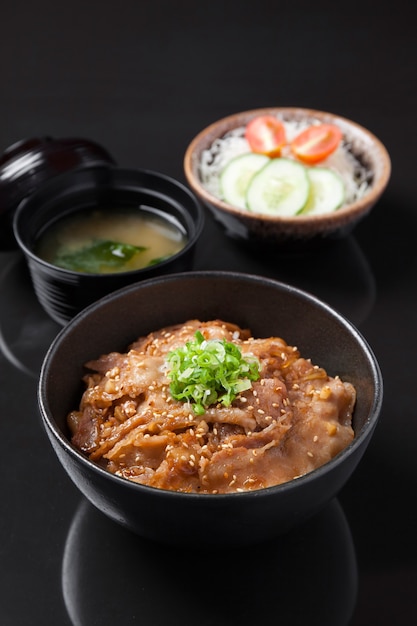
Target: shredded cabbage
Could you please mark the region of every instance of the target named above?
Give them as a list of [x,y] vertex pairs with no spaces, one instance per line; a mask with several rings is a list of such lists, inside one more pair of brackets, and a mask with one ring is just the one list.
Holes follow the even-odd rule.
[[[223,199],[220,188],[220,175],[226,165],[237,156],[250,152],[250,147],[245,137],[245,127],[238,127],[227,133],[224,137],[216,139],[211,146],[202,153],[200,163],[200,172],[201,182],[210,193],[218,198]],[[334,153],[320,164],[334,170],[343,178],[345,189],[345,204],[350,204],[364,195],[369,187],[369,172],[355,157],[349,144],[344,140]],[[320,122],[309,119],[298,121],[281,120],[285,126],[288,143],[300,132],[312,124]],[[288,146],[283,149],[282,156],[293,158]]]

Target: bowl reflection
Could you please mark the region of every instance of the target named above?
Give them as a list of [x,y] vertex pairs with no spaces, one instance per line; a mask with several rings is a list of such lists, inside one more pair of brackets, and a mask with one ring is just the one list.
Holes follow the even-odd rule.
[[373,308],[376,295],[375,279],[367,258],[353,235],[336,241],[329,242],[325,245],[311,247],[304,245],[297,248],[292,247],[286,250],[272,246],[249,245],[235,240],[226,240],[220,226],[213,220],[206,220],[205,233],[205,240],[211,242],[211,246],[201,246],[195,261],[195,269],[202,270],[208,268],[213,269],[245,272],[261,275],[293,285],[308,292],[325,301],[344,315],[357,326],[364,322]]
[[357,566],[352,538],[346,518],[338,501],[333,499],[329,505],[307,523],[292,532],[273,541],[250,548],[204,551],[204,538],[194,550],[176,549],[147,541],[114,524],[86,501],[82,502],[75,514],[65,544],[62,567],[62,589],[67,610],[74,626],[141,623],[155,626],[173,624],[208,626],[265,624],[274,621],[290,626],[305,625],[308,614],[308,624],[324,626],[346,626],[355,608],[357,585]]
[[4,355],[14,366],[25,374],[33,378],[38,378],[42,362],[50,344],[61,328],[61,326],[49,317],[41,306],[32,288],[28,269],[21,255],[13,253],[4,267],[4,271],[0,277],[0,290],[3,304],[0,308],[0,349]]

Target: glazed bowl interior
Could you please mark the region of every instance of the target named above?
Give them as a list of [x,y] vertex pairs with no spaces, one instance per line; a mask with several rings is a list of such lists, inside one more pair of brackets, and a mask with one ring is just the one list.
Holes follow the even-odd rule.
[[[14,231],[16,239],[27,260],[36,294],[40,302],[49,315],[59,323],[64,324],[82,309],[108,293],[131,283],[161,274],[186,270],[191,268],[195,246],[203,228],[204,214],[200,203],[188,189],[178,182],[160,173],[143,170],[128,170],[110,166],[93,166],[78,169],[54,178],[20,203],[14,219]],[[126,272],[108,273],[85,273],[62,268],[47,262],[38,256],[36,245],[43,233],[59,219],[80,213],[95,207],[104,207],[144,209],[172,224],[184,234],[185,244],[180,251],[157,263],[143,268]]]
[[[84,495],[107,516],[143,536],[158,541],[182,544],[204,539],[204,545],[255,543],[289,530],[315,513],[337,494],[356,467],[366,449],[378,420],[382,399],[382,378],[376,358],[365,340],[350,322],[311,295],[270,279],[230,272],[184,272],[137,283],[111,294],[84,310],[64,328],[53,343],[44,361],[39,384],[39,404],[43,423],[52,445],[63,467]],[[282,336],[290,345],[296,345],[303,355],[326,368],[330,375],[338,374],[356,387],[357,401],[353,419],[354,441],[330,462],[302,477],[284,484],[250,492],[214,495],[179,493],[136,484],[112,474],[89,460],[70,443],[66,415],[78,406],[82,392],[83,363],[111,351],[124,351],[138,337],[171,324],[182,323],[195,318],[202,320],[222,319],[250,329],[254,337]]]
[[[313,239],[338,238],[349,233],[359,221],[366,216],[381,196],[389,181],[391,170],[390,157],[384,145],[373,133],[356,123],[333,113],[294,107],[270,107],[242,112],[223,118],[209,125],[196,135],[187,148],[184,158],[184,169],[186,178],[192,190],[211,211],[216,219],[223,225],[230,236],[242,240],[269,243],[293,241],[300,242]],[[207,173],[202,171],[202,156],[206,162],[218,159],[218,141],[244,127],[257,116],[272,115],[284,122],[305,124],[328,123],[338,126],[343,134],[343,146],[356,160],[357,166],[365,175],[367,188],[365,192],[333,212],[313,215],[301,214],[290,217],[285,217],[256,213],[230,205],[207,184]]]

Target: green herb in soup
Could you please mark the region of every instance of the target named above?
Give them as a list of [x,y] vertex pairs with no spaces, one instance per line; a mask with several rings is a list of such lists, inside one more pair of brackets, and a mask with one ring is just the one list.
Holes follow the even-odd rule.
[[59,220],[48,228],[40,238],[36,251],[39,256],[50,263],[69,270],[87,273],[110,273],[131,271],[144,268],[159,263],[180,251],[186,243],[186,236],[180,225],[163,218],[150,210],[132,209],[93,209],[75,213]]
[[85,248],[68,253],[64,253],[56,256],[53,263],[68,270],[93,273],[98,273],[115,271],[118,269],[123,269],[133,256],[146,250],[146,248],[137,246],[110,241],[98,241]]

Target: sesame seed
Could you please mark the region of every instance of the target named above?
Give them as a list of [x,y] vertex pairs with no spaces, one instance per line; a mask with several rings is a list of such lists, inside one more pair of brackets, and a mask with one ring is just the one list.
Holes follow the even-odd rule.
[[327,400],[331,395],[331,389],[328,385],[324,385],[320,392],[320,399],[325,400]]
[[318,441],[318,437],[316,434],[313,439],[314,442],[317,442]]

